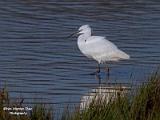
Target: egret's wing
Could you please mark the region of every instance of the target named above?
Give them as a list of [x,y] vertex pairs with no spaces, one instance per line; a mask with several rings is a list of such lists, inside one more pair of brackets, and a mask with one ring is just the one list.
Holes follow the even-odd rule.
[[105,37],[98,36],[94,36],[90,37],[88,40],[87,38],[86,45],[88,49],[87,51],[91,54],[94,54],[101,55],[105,53],[105,54],[108,53],[108,54],[113,52],[114,51],[118,49],[116,45],[109,41],[110,40],[105,39]]
[[86,45],[86,53],[91,57],[99,61],[99,62],[112,61],[116,61],[122,58],[127,57],[127,54],[126,54],[122,51],[118,49],[116,45],[108,40],[104,37],[98,36],[94,36],[90,37],[88,40],[87,38]]

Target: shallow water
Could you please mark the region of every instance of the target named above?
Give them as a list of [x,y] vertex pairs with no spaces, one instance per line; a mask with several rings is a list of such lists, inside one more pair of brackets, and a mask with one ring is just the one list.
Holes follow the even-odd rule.
[[[131,83],[133,82],[138,83],[144,81],[147,77],[160,63],[160,2],[157,0],[140,0],[134,1],[126,0],[98,1],[86,2],[80,1],[59,2],[48,0],[47,1],[37,0],[33,1],[17,0],[11,2],[8,0],[0,2],[0,63],[0,86],[1,88],[6,84],[12,98],[21,97],[25,98],[24,103],[29,104],[42,102],[43,103],[62,106],[65,104],[77,103],[80,101],[80,97],[86,93],[90,89],[99,85],[98,82],[93,75],[88,74],[95,71],[96,62],[88,59],[81,54],[77,47],[76,38],[71,38],[67,39],[68,36],[79,28],[82,24],[89,24],[93,30],[93,34],[105,36],[111,41],[115,43],[122,50],[131,55],[131,60],[123,61],[109,64],[110,68],[110,77],[108,82],[113,83]],[[102,71],[100,75],[102,79],[101,82],[106,83],[104,65],[102,65]]]

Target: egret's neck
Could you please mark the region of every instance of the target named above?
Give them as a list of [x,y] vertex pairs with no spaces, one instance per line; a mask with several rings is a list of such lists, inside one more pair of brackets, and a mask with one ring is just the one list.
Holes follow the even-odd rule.
[[81,51],[81,52],[85,54],[86,48],[86,42],[89,37],[91,37],[91,30],[86,30],[88,31],[83,31],[83,34],[79,35],[77,43],[79,48]]

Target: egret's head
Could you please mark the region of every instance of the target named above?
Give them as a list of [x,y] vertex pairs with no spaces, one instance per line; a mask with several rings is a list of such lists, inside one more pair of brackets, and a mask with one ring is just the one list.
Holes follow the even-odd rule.
[[82,34],[86,36],[91,36],[91,29],[89,25],[83,25],[78,29],[79,30],[73,33],[69,36],[67,37],[69,38],[76,35],[82,35]]
[[91,34],[91,29],[89,25],[82,25],[78,30],[78,34]]

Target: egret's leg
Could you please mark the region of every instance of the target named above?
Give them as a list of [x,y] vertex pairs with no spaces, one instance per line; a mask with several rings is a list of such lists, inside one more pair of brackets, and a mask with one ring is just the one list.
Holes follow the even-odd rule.
[[107,76],[109,80],[110,73],[110,70],[108,66],[106,66]]
[[100,64],[98,62],[96,72],[97,73],[101,72],[100,71]]
[[101,84],[101,78],[99,74],[95,74],[96,81],[97,79],[99,83],[100,86]]
[[98,62],[97,66],[96,71],[92,73],[90,73],[90,75],[94,75],[99,74],[100,70],[100,64]]

